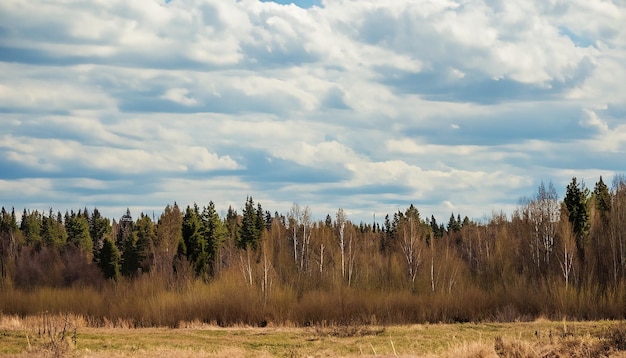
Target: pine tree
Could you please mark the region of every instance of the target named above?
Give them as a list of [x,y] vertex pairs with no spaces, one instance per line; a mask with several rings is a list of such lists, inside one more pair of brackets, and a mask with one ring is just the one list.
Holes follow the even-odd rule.
[[118,231],[115,239],[116,239],[115,243],[119,250],[123,252],[126,240],[129,239],[133,229],[133,221],[132,216],[128,207],[126,212],[120,219],[118,225]]
[[214,275],[219,251],[225,240],[227,233],[227,231],[215,208],[213,201],[210,201],[208,206],[204,208],[201,218],[202,219],[201,230],[203,238],[206,243],[206,267],[208,275]]
[[142,213],[139,220],[138,219],[134,226],[134,231],[137,238],[136,243],[135,241],[138,268],[141,268],[142,272],[149,272],[153,261],[154,244],[156,235],[154,224],[150,217]]
[[462,228],[470,225],[471,223],[471,221],[468,216],[465,216],[462,222],[461,226]]
[[17,231],[18,227],[17,228],[17,223],[15,211],[14,207],[13,206],[11,213],[11,225],[10,223],[11,231],[13,232]]
[[61,220],[60,224],[57,219],[59,217],[54,215],[52,209],[50,209],[48,217],[43,217],[42,220],[42,232],[41,230],[42,241],[45,246],[51,247],[57,249],[61,247],[65,244],[67,240],[67,236],[65,228]]
[[93,243],[89,231],[89,224],[87,220],[83,215],[72,213],[66,220],[65,225],[65,229],[67,233],[67,243],[76,247],[91,261],[93,253]]
[[260,239],[261,232],[258,228],[257,214],[252,197],[248,197],[242,214],[242,221],[240,231],[240,239],[237,245],[240,248],[245,248],[250,247],[254,249],[258,246],[258,243]]
[[14,209],[13,208],[10,214],[6,211],[4,207],[2,207],[0,217],[1,215],[0,222],[0,233],[11,233],[16,232],[18,228],[17,226]]
[[206,242],[203,236],[198,205],[194,204],[194,208],[187,206],[182,224],[182,236],[186,249],[187,259],[194,267],[196,274],[202,274],[205,270],[208,259],[206,252]]
[[262,234],[265,229],[265,220],[263,215],[263,211],[262,207],[260,203],[257,203],[256,218],[256,226],[257,234],[259,238],[259,240],[262,235]]
[[21,222],[20,229],[24,236],[27,245],[31,245],[37,248],[40,248],[42,244],[41,234],[42,224],[42,218],[38,211],[28,212],[24,209]]
[[235,245],[240,241],[239,236],[240,238],[240,225],[239,216],[236,210],[229,206],[225,220],[225,222],[228,234],[228,238],[231,245]]
[[131,232],[131,234],[124,240],[124,244],[123,251],[121,255],[121,274],[126,277],[132,277],[136,276],[139,268],[139,254],[138,256],[136,241],[137,243],[137,236],[135,232]]
[[270,231],[272,226],[273,220],[273,218],[270,212],[271,211],[265,211],[265,230]]
[[435,239],[440,238],[441,238],[443,233],[440,230],[440,228],[434,216],[435,215],[431,215],[430,225]]
[[587,237],[589,217],[587,206],[587,202],[589,194],[589,190],[585,187],[584,183],[578,183],[576,177],[573,177],[571,182],[567,187],[564,202],[568,212],[568,218],[572,226],[576,241],[578,256],[580,262],[584,264],[584,242]]
[[608,222],[609,214],[611,210],[611,196],[607,185],[603,182],[602,175],[599,180],[596,184],[594,189],[593,196],[596,210],[600,213],[600,217],[605,224]]
[[93,243],[93,250],[94,260],[97,264],[97,260],[99,260],[100,255],[99,253],[103,246],[104,240],[111,232],[111,225],[109,219],[101,216],[101,214],[97,208],[94,208],[93,214],[91,216],[89,220],[89,230]]
[[186,207],[185,212],[182,223],[182,237],[184,241],[187,248],[187,254],[190,255],[192,250],[193,252],[198,241],[201,239],[199,238],[200,232],[200,219],[199,208],[195,202],[193,208],[189,206]]
[[0,232],[10,232],[10,228],[9,230],[10,224],[10,217],[3,205],[1,209],[0,214]]
[[455,218],[454,214],[452,213],[449,220],[447,228],[448,232],[459,232],[461,228],[460,216],[459,214],[458,220],[456,219]]
[[120,275],[120,255],[118,250],[114,243],[108,238],[104,240],[102,250],[100,251],[99,266],[103,273],[105,278],[117,280]]

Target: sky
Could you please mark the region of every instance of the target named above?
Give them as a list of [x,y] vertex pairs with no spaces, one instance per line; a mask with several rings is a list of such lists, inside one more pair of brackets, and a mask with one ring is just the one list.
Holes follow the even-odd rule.
[[136,217],[140,212],[159,214],[168,203],[206,205],[212,200],[222,215],[229,205],[240,211],[249,195],[266,209],[286,214],[294,203],[309,207],[314,217],[321,219],[342,207],[353,221],[381,221],[385,214],[405,209],[413,202],[422,215],[446,221],[452,212],[475,219],[488,218],[495,212],[513,213],[521,198],[534,195],[540,183],[552,181],[562,197],[573,175],[592,187],[602,174],[606,182],[626,170],[626,0],[583,0],[320,0],[285,1],[231,0],[90,0],[36,1],[6,0],[0,2],[0,205],[21,209],[64,210],[96,207],[110,218],[119,218],[128,207]]

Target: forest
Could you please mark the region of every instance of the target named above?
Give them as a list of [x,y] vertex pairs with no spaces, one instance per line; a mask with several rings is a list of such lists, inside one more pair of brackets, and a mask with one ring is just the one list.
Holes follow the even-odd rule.
[[541,184],[532,195],[521,200],[513,213],[496,212],[480,223],[452,212],[447,222],[422,214],[415,205],[386,216],[383,223],[354,223],[342,208],[316,222],[309,207],[294,204],[287,213],[271,212],[248,196],[240,212],[231,206],[222,218],[211,201],[182,208],[175,203],[166,206],[158,218],[141,212],[135,219],[129,209],[119,219],[103,217],[97,208],[65,212],[4,209],[0,213],[0,313],[24,316],[45,312],[83,315],[94,326],[109,324],[134,327],[162,326],[177,327],[183,322],[203,322],[225,326],[240,324],[249,325],[397,324],[432,322],[468,322],[533,320],[537,318],[582,320],[626,318],[626,176],[619,175],[607,186],[601,176],[592,189],[574,176],[561,200],[553,183]]

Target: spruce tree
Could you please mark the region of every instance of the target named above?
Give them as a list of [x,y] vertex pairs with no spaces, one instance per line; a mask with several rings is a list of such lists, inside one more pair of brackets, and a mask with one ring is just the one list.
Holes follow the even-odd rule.
[[440,232],[440,228],[438,224],[434,215],[431,215],[430,225],[433,233],[434,238],[439,238],[442,236],[442,232]]
[[65,225],[65,229],[67,233],[67,243],[76,247],[79,248],[82,253],[91,260],[93,253],[93,243],[89,231],[89,225],[87,220],[83,215],[72,213],[66,220]]
[[228,234],[229,244],[232,245],[238,244],[240,240],[240,225],[239,216],[236,210],[233,209],[232,206],[229,206],[225,220],[225,222]]
[[138,219],[134,226],[134,230],[137,239],[135,243],[138,267],[142,269],[142,272],[149,272],[153,261],[154,244],[156,235],[155,225],[149,216],[145,215],[142,213],[139,220]]
[[31,245],[37,247],[35,248],[40,248],[42,243],[41,235],[42,223],[42,218],[38,211],[28,212],[24,209],[21,222],[20,229],[24,235],[25,239],[27,245]]
[[93,243],[93,250],[94,260],[97,264],[97,260],[99,260],[100,255],[99,253],[103,246],[104,240],[111,232],[111,225],[109,219],[103,217],[97,208],[94,208],[93,214],[90,216],[89,223],[89,230]]
[[123,252],[121,256],[121,275],[128,277],[132,277],[136,276],[138,271],[139,265],[139,257],[136,244],[137,240],[137,236],[135,232],[132,232],[129,236],[124,242]]
[[609,214],[611,210],[611,196],[607,185],[603,182],[602,175],[599,180],[596,184],[594,189],[593,196],[596,210],[598,210],[600,216],[605,224],[608,220]]
[[460,216],[459,214],[458,220],[456,219],[455,218],[454,214],[452,213],[449,220],[447,228],[448,232],[459,232],[461,228]]
[[210,201],[208,206],[204,207],[201,217],[201,230],[203,238],[206,243],[206,270],[209,275],[213,275],[220,247],[223,245],[227,234],[225,226],[215,208],[213,201]]
[[206,242],[203,236],[199,210],[198,206],[195,203],[193,209],[191,207],[187,206],[182,224],[182,238],[185,244],[187,259],[193,266],[196,274],[201,274],[205,271],[205,267],[207,262],[206,251]]
[[564,202],[568,212],[568,217],[569,221],[572,225],[573,232],[575,236],[578,255],[580,262],[584,264],[584,242],[586,238],[588,230],[589,216],[587,207],[587,203],[589,195],[589,190],[585,187],[584,183],[578,183],[576,177],[573,177],[571,182],[567,187]]
[[257,247],[261,232],[258,227],[257,214],[252,197],[248,197],[242,214],[242,221],[240,231],[240,239],[237,245],[240,248],[245,248],[250,247],[254,249]]
[[104,240],[102,249],[100,251],[99,266],[103,273],[105,278],[117,280],[120,275],[120,255],[118,250],[115,244],[108,238]]

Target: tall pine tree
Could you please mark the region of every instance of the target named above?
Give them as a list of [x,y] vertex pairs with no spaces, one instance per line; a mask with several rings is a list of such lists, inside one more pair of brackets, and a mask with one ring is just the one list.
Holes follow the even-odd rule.
[[580,262],[584,264],[585,255],[584,248],[585,241],[588,231],[589,216],[588,212],[587,203],[589,195],[589,191],[582,182],[578,183],[576,177],[573,177],[571,182],[567,187],[564,202],[568,212],[568,218],[572,226],[576,241],[578,256]]
[[259,228],[260,225],[257,219],[257,214],[252,197],[248,197],[242,214],[242,221],[240,231],[240,237],[237,246],[240,248],[245,248],[249,247],[256,249],[261,236],[262,232]]

